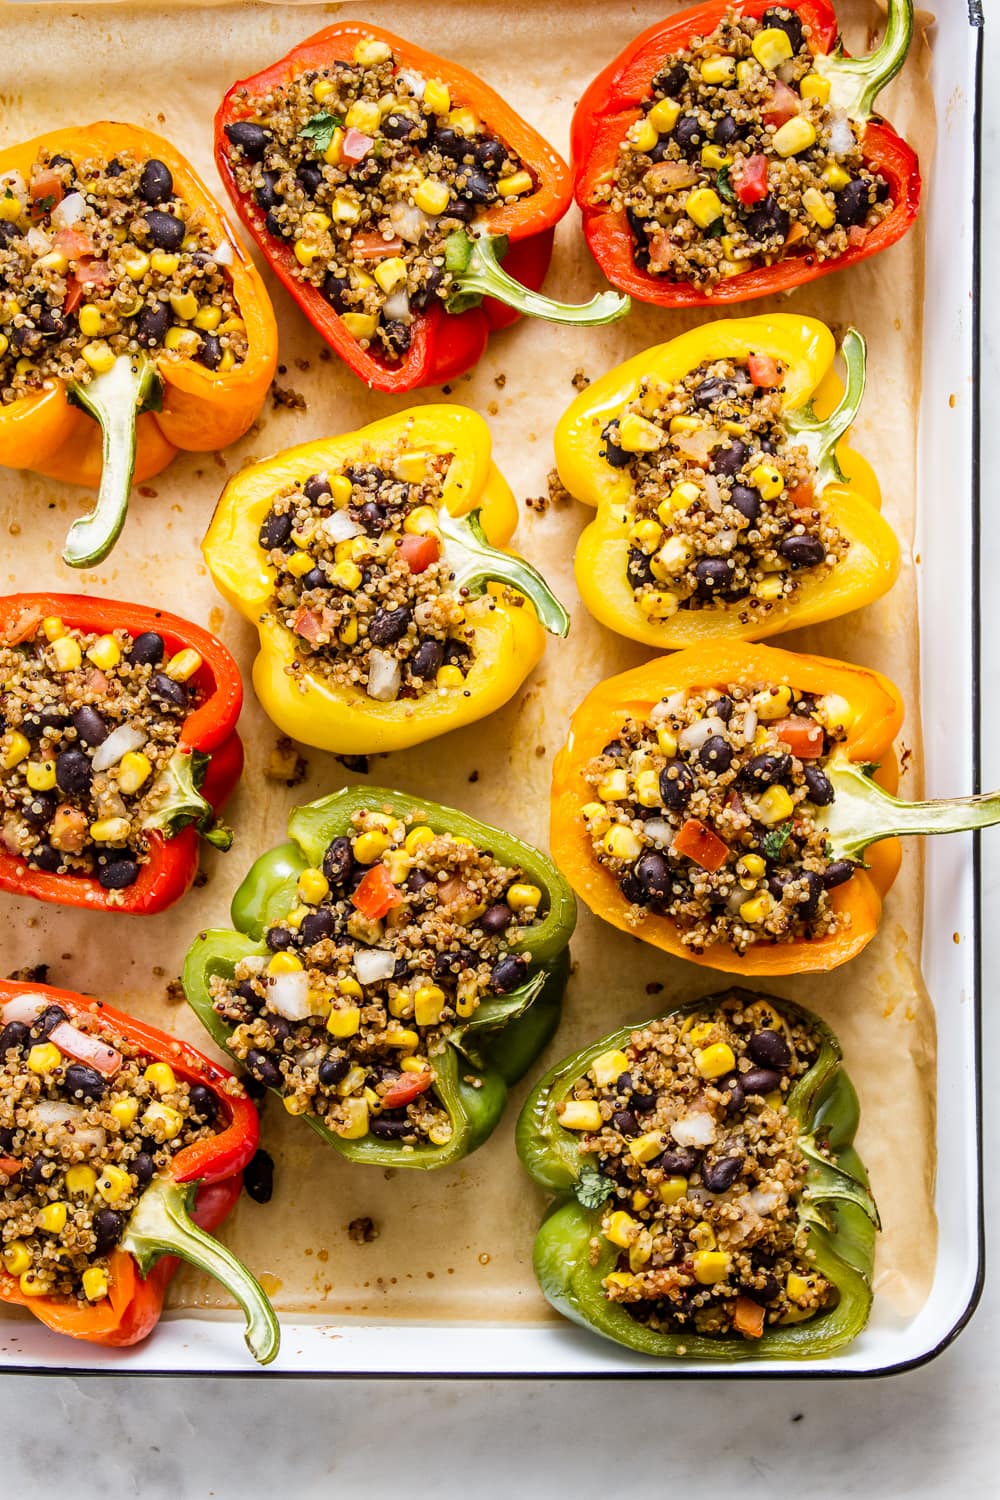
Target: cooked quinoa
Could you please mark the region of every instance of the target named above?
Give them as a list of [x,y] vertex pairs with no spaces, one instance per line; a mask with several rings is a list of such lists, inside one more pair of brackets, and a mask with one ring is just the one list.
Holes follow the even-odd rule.
[[360,344],[395,362],[410,349],[412,316],[449,297],[454,284],[445,256],[447,236],[473,226],[492,205],[532,194],[536,185],[530,170],[446,84],[402,65],[383,41],[368,37],[356,44],[353,61],[305,71],[259,98],[245,97],[247,118],[227,126],[229,158],[240,193],[254,200],[270,237],[287,242],[295,258],[297,279],[321,292]]
[[134,885],[148,856],[146,831],[167,795],[163,775],[177,749],[182,725],[198,703],[199,691],[195,677],[202,660],[194,650],[183,650],[168,658],[163,638],[154,632],[84,632],[32,606],[0,639],[0,832],[6,852],[23,860],[27,867],[51,873],[95,877],[110,893]]
[[750,354],[747,364],[724,359],[703,363],[679,381],[668,385],[648,376],[620,415],[604,429],[606,463],[630,470],[628,578],[640,610],[650,619],[667,619],[680,609],[696,610],[722,603],[737,608],[744,623],[759,617],[793,596],[803,579],[831,571],[849,546],[827,517],[814,492],[816,472],[805,447],[790,440],[783,422],[781,365],[768,355]]
[[192,359],[213,370],[227,371],[246,358],[247,337],[226,269],[232,252],[228,242],[217,245],[199,209],[180,197],[165,162],[122,151],[110,162],[94,156],[76,160],[42,151],[25,179],[19,172],[0,173],[0,400],[7,404],[38,391],[45,381],[57,378],[85,384],[110,368],[118,355],[154,350]]
[[807,1231],[797,1219],[808,1166],[798,1146],[799,1125],[786,1108],[789,1090],[808,1070],[818,1053],[817,1037],[804,1025],[786,1022],[765,1001],[730,998],[709,1014],[662,1019],[632,1033],[624,1047],[601,1054],[558,1110],[561,1124],[580,1133],[580,1144],[611,1189],[601,1220],[601,1237],[620,1249],[616,1267],[603,1281],[605,1294],[641,1323],[666,1334],[758,1337],[764,1327],[802,1321],[835,1304],[837,1291],[810,1263]]
[[742,954],[755,944],[822,938],[842,929],[850,918],[833,910],[829,892],[853,877],[855,864],[831,858],[815,813],[834,802],[834,786],[823,767],[837,744],[847,737],[842,721],[848,705],[833,694],[819,699],[785,684],[764,684],[676,692],[655,705],[647,722],[628,716],[616,736],[586,768],[585,776],[597,799],[581,809],[597,861],[610,870],[631,906],[630,920],[640,933],[647,913],[668,917],[677,925],[681,942],[699,956],[718,942]]
[[643,104],[643,114],[623,140],[613,178],[595,196],[625,213],[633,233],[635,265],[655,276],[709,290],[723,279],[793,255],[828,261],[863,243],[867,234],[893,210],[889,184],[865,165],[861,145],[864,127],[828,106],[829,82],[814,71],[809,27],[791,8],[773,7],[758,20],[731,9],[711,34],[693,40],[691,47],[666,57]]
[[234,1028],[228,1046],[258,1081],[281,1092],[291,1115],[310,1114],[348,1140],[368,1136],[410,1144],[445,1145],[453,1134],[449,1116],[435,1090],[435,1059],[443,1054],[452,1026],[473,1015],[483,998],[513,991],[528,980],[530,931],[543,914],[543,891],[466,840],[374,807],[354,814],[351,833],[336,837],[326,850],[321,869],[306,871],[299,880],[299,906],[264,934],[272,956],[242,959],[230,980],[219,975],[210,982],[216,1011]]
[[[78,1299],[81,1304],[102,1300],[108,1290],[109,1257],[124,1235],[130,1215],[155,1176],[164,1173],[175,1155],[193,1142],[216,1135],[219,1103],[212,1089],[180,1079],[167,1062],[151,1061],[94,1014],[73,1017],[44,997],[22,996],[0,1008],[0,1260],[8,1273],[18,1277],[24,1293]],[[95,1045],[101,1067],[77,1060]]]
[[379,702],[416,698],[430,692],[462,691],[474,657],[475,632],[465,624],[465,604],[442,553],[437,527],[443,484],[452,456],[420,453],[402,446],[384,454],[365,453],[339,473],[320,472],[276,495],[258,538],[276,572],[273,609],[278,619],[295,637],[299,655],[292,672],[320,673],[338,686],[357,688]]

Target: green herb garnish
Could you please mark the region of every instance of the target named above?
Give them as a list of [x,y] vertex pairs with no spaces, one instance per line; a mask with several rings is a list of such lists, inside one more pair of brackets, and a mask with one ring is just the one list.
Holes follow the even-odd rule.
[[583,1207],[592,1209],[600,1207],[612,1193],[614,1184],[594,1167],[584,1165],[574,1189],[577,1200]]
[[792,823],[786,823],[780,827],[769,830],[764,836],[761,843],[761,850],[766,858],[775,861],[779,859],[792,830]]
[[299,133],[299,137],[311,140],[317,153],[322,154],[330,147],[336,129],[343,126],[343,118],[324,111],[312,116]]

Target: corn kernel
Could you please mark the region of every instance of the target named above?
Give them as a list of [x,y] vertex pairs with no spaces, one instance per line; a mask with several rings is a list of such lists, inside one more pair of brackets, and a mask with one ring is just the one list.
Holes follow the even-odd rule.
[[831,228],[836,220],[834,210],[830,207],[822,193],[814,187],[809,187],[803,194],[802,200],[803,206],[812,219],[822,228]]
[[144,1071],[144,1078],[155,1090],[161,1094],[173,1092],[177,1086],[175,1073],[170,1065],[164,1062],[158,1062],[148,1065]]
[[642,1225],[623,1210],[616,1210],[609,1215],[607,1223],[603,1230],[605,1238],[621,1248],[628,1248],[641,1229]]
[[600,1107],[597,1101],[588,1101],[568,1100],[557,1111],[560,1124],[564,1129],[578,1131],[595,1131],[601,1129],[602,1119]]
[[20,201],[16,195],[5,187],[0,197],[0,221],[15,223],[21,218],[24,210]]
[[657,731],[657,738],[658,746],[662,753],[672,759],[676,757],[678,748],[678,742],[676,734],[670,729],[662,725]]
[[381,113],[376,102],[358,98],[348,109],[345,116],[345,124],[349,129],[353,128],[363,133],[373,135],[378,131],[381,121]]
[[358,1139],[365,1136],[369,1129],[369,1105],[365,1098],[344,1098],[341,1108],[344,1117],[342,1123],[333,1126],[335,1133],[343,1139]]
[[654,452],[662,446],[664,439],[663,433],[659,426],[630,411],[620,420],[618,443],[626,452]]
[[739,908],[739,915],[742,920],[752,925],[758,924],[766,920],[772,909],[772,903],[770,895],[764,891],[754,897],[742,903]]
[[33,1045],[28,1052],[27,1065],[29,1070],[39,1075],[44,1075],[51,1072],[62,1064],[64,1060],[59,1048],[52,1043],[47,1042]]
[[850,175],[839,163],[833,162],[822,172],[822,180],[827,187],[835,191],[847,186],[852,180]]
[[665,1145],[665,1138],[662,1131],[653,1131],[642,1134],[630,1141],[628,1145],[629,1152],[633,1159],[644,1164],[650,1161],[663,1152]]
[[154,250],[150,255],[150,266],[152,270],[165,276],[173,275],[177,271],[179,264],[179,255],[161,250]]
[[424,451],[415,449],[409,449],[397,455],[392,466],[392,472],[395,478],[412,483],[420,483],[426,478],[431,455]]
[[357,980],[349,976],[346,976],[338,981],[337,988],[339,993],[342,997],[360,1000],[364,994],[361,986]]
[[48,641],[53,642],[66,634],[67,630],[63,620],[57,616],[47,616],[42,621],[42,630]]
[[332,1009],[327,1019],[326,1028],[329,1034],[339,1039],[343,1039],[356,1035],[360,1028],[360,1008],[356,1005]]
[[359,341],[369,339],[374,335],[377,324],[375,315],[358,313],[347,313],[342,315],[342,321],[349,334]]
[[766,826],[776,824],[785,820],[791,816],[794,810],[794,804],[787,790],[780,786],[772,786],[765,791],[758,800],[757,807],[758,820]]
[[754,695],[751,701],[751,706],[757,713],[759,720],[766,721],[776,720],[787,716],[791,703],[791,689],[783,683],[772,690],[766,690]]
[[637,153],[648,153],[654,149],[659,138],[656,127],[648,116],[634,122],[627,132],[627,143],[630,149]]
[[66,1190],[70,1195],[75,1197],[92,1198],[96,1190],[97,1174],[89,1165],[79,1164],[68,1168],[65,1175],[65,1184]]
[[318,257],[320,253],[319,247],[315,242],[304,239],[299,239],[294,243],[293,251],[296,259],[303,267],[309,267]]
[[621,768],[615,768],[607,773],[599,784],[597,790],[599,798],[604,802],[625,800],[628,796],[628,781],[626,771]]
[[713,1250],[701,1250],[695,1252],[692,1257],[694,1278],[700,1285],[714,1285],[724,1280],[729,1273],[730,1265],[730,1257],[724,1252]]
[[169,303],[176,317],[185,321],[189,321],[194,318],[198,310],[198,301],[192,292],[186,291],[182,293],[172,292],[169,297]]
[[661,620],[670,618],[678,612],[680,601],[678,595],[669,591],[650,590],[639,596],[637,602],[640,612],[652,619]]
[[439,522],[438,513],[430,506],[417,506],[408,514],[403,524],[404,532],[411,535],[423,535],[436,534],[439,530]]
[[130,1174],[113,1164],[107,1164],[97,1181],[97,1190],[101,1197],[109,1204],[115,1203],[131,1191],[132,1181]]
[[286,559],[285,566],[295,577],[302,577],[314,567],[314,560],[309,552],[304,549],[293,554]]
[[320,869],[307,869],[300,874],[297,885],[298,894],[301,901],[310,905],[318,905],[329,894],[330,886],[326,877]]
[[282,1096],[282,1104],[286,1112],[292,1116],[299,1116],[307,1112],[309,1105],[308,1099],[301,1098],[295,1095],[286,1094]]
[[773,465],[761,463],[754,468],[751,475],[751,481],[765,500],[772,500],[781,494],[785,487],[784,479],[779,470]]
[[647,808],[657,807],[661,805],[662,799],[660,794],[658,773],[651,768],[640,772],[635,779],[636,798],[640,805]]
[[89,1302],[98,1302],[107,1296],[109,1289],[109,1279],[106,1271],[98,1266],[90,1266],[83,1273],[81,1280],[83,1292]]
[[448,114],[448,124],[459,133],[466,136],[474,136],[479,128],[479,118],[472,109],[465,107],[452,109]]
[[694,550],[690,542],[680,536],[675,535],[669,538],[653,559],[653,570],[656,574],[658,566],[667,576],[679,574],[685,570],[694,557]]
[[719,170],[732,164],[733,158],[731,154],[726,152],[716,145],[707,145],[702,148],[700,155],[701,164],[707,168],[715,170]]
[[407,270],[405,261],[399,255],[388,258],[377,265],[374,271],[374,278],[381,289],[388,294],[407,279]]
[[453,664],[446,664],[440,668],[435,677],[436,686],[444,688],[460,688],[464,686],[465,678],[460,668]]
[[274,953],[267,965],[267,972],[271,975],[277,975],[297,972],[304,967],[297,955],[286,950]]
[[430,79],[425,85],[423,97],[423,103],[429,111],[435,115],[446,115],[451,107],[450,92],[447,85],[436,79]]
[[0,332],[0,357],[2,357],[7,351],[9,347],[9,341],[7,337]]
[[78,324],[80,333],[91,339],[103,331],[103,318],[99,308],[92,304],[83,304],[78,311]]
[[499,180],[497,184],[497,190],[501,198],[515,197],[532,191],[534,183],[529,171],[521,170]]
[[803,116],[797,115],[788,120],[777,129],[772,139],[772,147],[779,156],[786,157],[796,155],[812,147],[816,139],[815,129],[811,122]]
[[392,56],[391,48],[385,41],[372,37],[365,37],[354,46],[353,59],[355,63],[365,66],[373,66],[390,60]]
[[695,1050],[695,1060],[696,1070],[702,1078],[711,1079],[721,1077],[734,1070],[735,1064],[735,1057],[732,1049],[727,1043],[719,1042]]
[[591,1071],[599,1087],[609,1087],[629,1066],[628,1059],[625,1053],[618,1049],[614,1049],[597,1057],[591,1065]]
[[505,901],[513,911],[520,911],[530,908],[536,908],[540,905],[542,898],[542,892],[539,887],[528,883],[517,882],[511,885],[506,892]]
[[685,204],[685,210],[690,218],[701,228],[707,228],[723,215],[723,203],[712,188],[698,188],[688,194]]
[[131,832],[131,824],[128,818],[122,817],[113,817],[96,820],[89,825],[88,833],[97,842],[114,846],[123,846],[127,841]]
[[415,854],[420,848],[433,842],[436,836],[433,830],[428,825],[417,825],[410,830],[404,841],[404,849],[411,854]]
[[665,98],[652,107],[647,117],[658,134],[667,134],[671,132],[676,124],[681,111],[681,106],[676,100]]
[[[48,1289],[45,1281],[33,1270],[28,1270],[19,1277],[19,1287],[22,1294],[29,1297],[34,1296],[43,1296],[47,1294]],[[2,208],[2,200],[0,200],[0,208]]]
[[646,1208],[652,1200],[651,1196],[646,1192],[640,1189],[636,1189],[632,1192],[631,1199],[631,1205],[633,1209],[638,1212]]
[[317,103],[321,103],[333,93],[335,92],[335,86],[332,81],[326,78],[319,78],[313,83],[311,91],[313,98]]
[[123,756],[118,769],[118,786],[120,791],[131,796],[144,785],[152,773],[152,764],[146,755],[140,752],[130,751]]
[[343,1099],[364,1089],[367,1074],[366,1069],[359,1066],[353,1066],[337,1086],[337,1093]]
[[109,1112],[122,1129],[126,1129],[133,1124],[138,1113],[138,1100],[132,1096],[115,1101],[110,1105]]
[[759,856],[755,854],[747,854],[739,861],[740,865],[747,874],[757,878],[761,877],[765,873],[766,867],[765,861]]
[[403,1049],[409,1049],[417,1047],[420,1041],[419,1033],[412,1029],[389,1025],[383,1034],[383,1040],[384,1044],[394,1048]]
[[702,62],[700,70],[702,80],[707,83],[717,85],[726,84],[736,77],[736,61],[733,57],[723,54],[715,56],[707,58]]
[[61,1234],[65,1228],[68,1216],[68,1205],[63,1202],[48,1203],[37,1215],[37,1228],[50,1233]]
[[96,666],[105,671],[109,670],[118,665],[121,659],[121,649],[113,635],[106,634],[99,637],[86,652],[87,658]]
[[146,1131],[154,1133],[159,1129],[165,1139],[172,1140],[179,1134],[183,1127],[184,1117],[179,1111],[158,1101],[153,1101],[146,1108],[141,1118],[141,1123]]
[[27,1246],[23,1241],[13,1241],[3,1248],[2,1257],[3,1265],[8,1273],[13,1276],[21,1276],[27,1271],[31,1263],[31,1256]]
[[799,90],[802,97],[806,99],[815,99],[821,104],[826,104],[829,100],[831,89],[830,80],[814,72],[808,74],[800,81]]
[[777,27],[766,27],[755,35],[751,43],[752,53],[762,67],[769,71],[774,71],[793,56],[793,50],[790,38],[785,31]]
[[54,759],[38,762],[29,762],[25,773],[27,784],[32,790],[41,792],[49,790],[56,785],[56,769]]
[[345,132],[342,127],[337,126],[332,133],[330,143],[323,153],[324,160],[327,164],[338,165],[342,164],[342,146]]
[[446,1000],[445,992],[437,985],[427,985],[418,988],[413,998],[413,1019],[418,1026],[433,1026],[439,1022]]
[[807,1302],[811,1297],[815,1284],[808,1278],[794,1271],[790,1271],[786,1278],[785,1288],[786,1294],[791,1301],[800,1304]]
[[687,1193],[688,1183],[686,1178],[679,1176],[671,1176],[660,1182],[657,1189],[660,1200],[667,1206],[671,1206],[681,1200]]
[[355,562],[348,560],[335,563],[328,576],[335,585],[347,591],[353,592],[362,584],[363,576],[362,572]]
[[848,701],[838,694],[828,694],[820,699],[816,707],[816,715],[828,730],[834,731],[847,729],[853,721],[854,713]]
[[627,1288],[634,1284],[636,1277],[631,1273],[619,1271],[615,1271],[610,1273],[605,1279],[605,1284],[622,1288]]
[[459,1017],[466,1018],[474,1014],[478,1004],[478,986],[475,977],[460,979],[456,991],[456,1003],[455,1008]]
[[195,330],[181,325],[173,325],[168,329],[164,339],[164,348],[169,351],[181,354],[186,357],[193,357],[198,351],[200,347],[200,338]]
[[754,586],[754,593],[757,598],[770,602],[777,601],[784,593],[784,582],[781,576],[773,575],[757,582]]
[[428,178],[416,189],[413,195],[414,205],[429,215],[439,215],[446,209],[450,196],[450,191],[447,184],[435,178]]
[[30,752],[30,743],[26,737],[18,731],[11,731],[0,737],[0,768],[10,770],[19,764]]
[[353,843],[353,851],[355,859],[364,864],[371,864],[382,856],[390,848],[390,838],[378,828],[358,834]]
[[95,340],[85,344],[81,350],[82,358],[96,374],[107,373],[113,366],[116,358],[107,342],[103,340]]

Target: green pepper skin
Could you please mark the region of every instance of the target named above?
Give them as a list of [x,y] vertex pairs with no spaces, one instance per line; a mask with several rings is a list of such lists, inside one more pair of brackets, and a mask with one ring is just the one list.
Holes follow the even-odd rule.
[[[766,1328],[760,1339],[714,1338],[693,1334],[664,1335],[642,1325],[604,1295],[601,1282],[614,1269],[620,1251],[600,1234],[603,1207],[585,1208],[573,1194],[583,1165],[594,1161],[580,1150],[578,1137],[558,1124],[556,1108],[600,1054],[627,1044],[631,1034],[650,1022],[621,1028],[550,1069],[526,1100],[517,1125],[516,1144],[523,1165],[541,1187],[558,1195],[537,1233],[533,1255],[534,1271],[545,1296],[560,1313],[582,1326],[645,1354],[720,1361],[803,1359],[831,1355],[855,1338],[866,1325],[872,1301],[871,1280],[878,1218],[864,1167],[852,1146],[858,1123],[858,1098],[842,1064],[842,1051],[834,1033],[814,1014],[790,1002],[732,989],[668,1011],[667,1016],[703,1014],[732,996],[748,1001],[763,997],[779,1014],[812,1027],[822,1039],[817,1061],[789,1092],[788,1107],[800,1122],[799,1146],[811,1165],[799,1209],[799,1222],[808,1225],[810,1261],[839,1291],[838,1305],[801,1323]],[[596,1265],[590,1262],[591,1241],[601,1244]],[[829,1148],[836,1165],[820,1152],[818,1142]]]
[[[574,896],[552,863],[534,847],[452,809],[382,788],[350,788],[292,811],[288,826],[289,840],[259,857],[233,897],[231,912],[235,930],[221,929],[201,933],[187,954],[182,978],[188,1002],[216,1041],[226,1051],[232,1029],[213,1007],[209,983],[214,976],[231,977],[240,959],[267,954],[265,931],[298,904],[297,881],[303,869],[321,867],[326,848],[335,837],[350,833],[352,814],[362,810],[383,810],[471,840],[507,866],[518,866],[549,898],[545,919],[530,933],[530,962],[527,982],[512,993],[483,1000],[472,1018],[453,1027],[445,1052],[435,1058],[435,1088],[452,1121],[453,1137],[443,1146],[422,1143],[411,1147],[370,1137],[346,1141],[309,1114],[302,1118],[330,1145],[349,1160],[382,1167],[441,1167],[467,1156],[489,1137],[502,1115],[509,1089],[531,1066],[557,1029],[569,966],[568,943],[577,919]],[[529,938],[511,946],[511,951],[529,947]]]

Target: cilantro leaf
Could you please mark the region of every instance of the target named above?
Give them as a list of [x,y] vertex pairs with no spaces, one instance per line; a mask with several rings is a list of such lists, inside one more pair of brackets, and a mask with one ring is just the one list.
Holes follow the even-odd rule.
[[299,133],[299,137],[311,140],[316,151],[321,155],[331,146],[334,131],[344,123],[342,118],[321,110],[309,120]]
[[724,217],[720,215],[717,219],[712,222],[704,231],[705,236],[711,238],[717,238],[725,235],[726,229]]
[[716,185],[721,198],[730,203],[736,203],[737,199],[730,182],[730,170],[727,166],[721,168],[717,174]]
[[613,1183],[594,1167],[585,1165],[581,1170],[575,1189],[575,1195],[581,1206],[591,1209],[599,1208],[606,1200],[613,1190]]
[[776,860],[780,858],[784,846],[791,834],[792,826],[790,822],[779,827],[771,829],[765,834],[761,844],[762,851],[767,859]]

